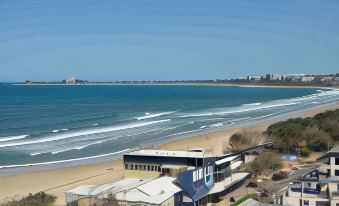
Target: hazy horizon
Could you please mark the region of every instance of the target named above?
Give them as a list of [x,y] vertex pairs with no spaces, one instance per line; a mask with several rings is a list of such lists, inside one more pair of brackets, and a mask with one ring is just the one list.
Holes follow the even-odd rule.
[[278,2],[266,0],[252,1],[248,0],[232,1],[162,1],[140,0],[112,1],[104,0],[99,2],[91,0],[60,1],[44,0],[2,0],[0,4],[0,82],[21,82],[26,80],[41,81],[58,81],[72,77],[83,80],[98,81],[146,81],[228,79],[253,74],[262,74],[271,73],[286,74],[290,73],[321,74],[337,73],[339,69],[338,53],[339,49],[339,2],[334,0],[315,1],[301,0],[291,0]]

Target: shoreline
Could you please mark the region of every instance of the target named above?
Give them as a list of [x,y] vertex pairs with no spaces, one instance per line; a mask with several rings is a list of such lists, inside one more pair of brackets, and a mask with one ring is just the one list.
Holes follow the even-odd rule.
[[179,83],[81,83],[75,84],[53,83],[33,83],[29,84],[23,83],[13,83],[9,85],[20,86],[205,86],[226,87],[239,87],[252,88],[250,87],[257,88],[303,88],[324,89],[338,89],[339,87],[337,86],[330,87],[326,86],[312,85],[279,85],[269,84],[265,85],[257,84],[251,84],[229,83],[183,83],[177,82]]
[[[107,162],[117,160],[121,160],[123,154],[133,151],[143,149],[156,149],[161,148],[170,149],[165,145],[171,145],[175,142],[186,142],[199,137],[208,136],[226,132],[234,132],[254,127],[259,127],[263,125],[267,125],[287,119],[294,116],[298,116],[302,113],[308,113],[314,111],[322,110],[325,108],[331,108],[336,104],[338,109],[339,102],[335,102],[304,109],[299,111],[294,111],[264,119],[232,125],[225,125],[221,127],[206,129],[208,130],[199,130],[185,134],[174,135],[169,138],[162,137],[140,143],[139,146],[132,148],[126,148],[122,150],[109,153],[71,159],[60,160],[56,161],[32,163],[12,165],[4,165],[0,166],[0,177],[3,176],[16,175],[26,173],[44,171],[48,170],[80,166]],[[221,155],[223,149],[217,148],[215,152],[216,154]],[[186,150],[192,147],[185,147],[187,148],[180,147],[180,150]],[[171,149],[175,151],[175,148]]]
[[[44,162],[22,164],[12,165],[0,165],[0,176],[8,176],[8,174],[20,174],[30,172],[43,171],[53,169],[65,168],[70,167],[86,165],[105,162],[122,159],[122,155],[129,152],[142,149],[153,149],[162,148],[165,146],[174,142],[179,142],[184,141],[187,139],[194,139],[198,137],[212,135],[221,132],[230,131],[234,131],[243,130],[247,128],[258,127],[263,125],[272,124],[277,122],[282,121],[291,117],[298,116],[303,113],[309,113],[313,111],[324,110],[324,108],[339,108],[339,102],[335,102],[316,106],[297,111],[293,111],[264,119],[248,122],[242,123],[235,125],[225,125],[221,127],[212,128],[205,130],[199,130],[185,134],[172,135],[171,139],[162,137],[140,143],[139,146],[131,148],[126,148],[122,150],[109,153],[100,154],[92,156],[81,157],[72,159],[68,159]],[[219,151],[217,154],[221,154]]]
[[[43,191],[59,196],[55,204],[60,205],[65,204],[63,193],[66,190],[82,185],[95,185],[117,180],[123,177],[122,160],[111,160],[105,162],[80,165],[70,167],[53,169],[6,176],[0,176],[0,185],[7,189],[0,194],[0,202],[6,197],[11,197],[17,194],[21,195]],[[274,121],[270,121],[260,122],[253,125],[236,128],[225,129],[204,134],[179,139],[168,142],[159,147],[160,149],[175,150],[185,150],[189,148],[200,147],[213,147],[214,154],[221,154],[223,148],[228,142],[229,137],[234,133],[241,130],[264,131],[270,124],[290,118],[313,116],[318,113],[339,108],[339,103],[338,102],[328,105],[324,105],[304,111],[298,111],[285,116],[281,116]]]

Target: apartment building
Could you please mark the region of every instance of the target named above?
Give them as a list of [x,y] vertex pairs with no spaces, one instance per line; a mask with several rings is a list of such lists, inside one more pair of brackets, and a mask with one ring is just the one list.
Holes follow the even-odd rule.
[[301,206],[339,206],[339,146],[335,146],[325,156],[320,159],[320,161],[326,164],[322,167],[310,172],[291,184],[282,195],[278,195],[276,202],[282,205]]

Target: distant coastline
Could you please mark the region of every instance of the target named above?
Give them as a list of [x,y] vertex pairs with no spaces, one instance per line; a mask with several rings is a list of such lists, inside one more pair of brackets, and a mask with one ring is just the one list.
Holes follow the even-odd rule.
[[78,83],[74,84],[56,83],[51,83],[45,82],[47,83],[13,83],[10,85],[23,86],[214,86],[247,87],[251,87],[274,88],[309,88],[330,89],[334,89],[339,88],[339,85],[332,85],[306,84],[296,83],[292,84],[288,84],[284,83],[280,84],[276,83],[252,83],[248,82],[244,83],[220,82],[125,82],[127,83],[121,82],[96,82]]

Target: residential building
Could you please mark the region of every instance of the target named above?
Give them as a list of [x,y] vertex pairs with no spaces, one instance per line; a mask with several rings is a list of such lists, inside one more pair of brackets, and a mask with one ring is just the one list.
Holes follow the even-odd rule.
[[124,179],[120,181],[97,186],[81,186],[65,192],[66,202],[67,205],[79,205],[86,206],[93,205],[102,206],[111,195],[121,205],[157,205],[168,206],[185,205],[189,206],[204,205],[208,203],[218,202],[220,197],[226,194],[249,176],[249,173],[241,172],[235,172],[234,170],[241,166],[245,162],[251,160],[251,156],[256,155],[264,147],[273,143],[266,143],[240,152],[219,156],[215,156],[210,152],[198,148],[187,151],[145,150],[134,151],[123,155],[124,173]]
[[301,177],[295,182],[287,188],[285,192],[281,195],[277,195],[277,203],[284,205],[309,206],[339,206],[339,146],[335,146],[323,157],[321,159],[322,162],[326,163],[326,167],[319,168]]

